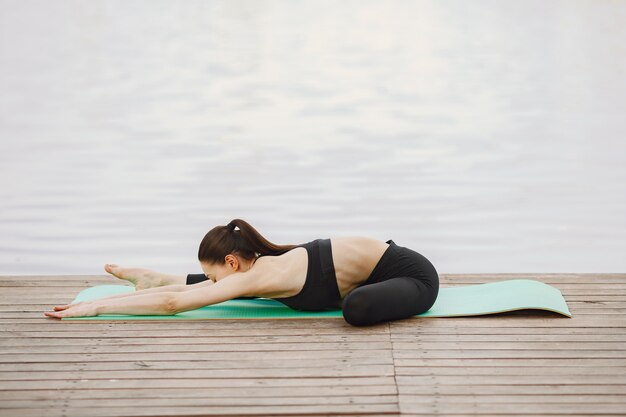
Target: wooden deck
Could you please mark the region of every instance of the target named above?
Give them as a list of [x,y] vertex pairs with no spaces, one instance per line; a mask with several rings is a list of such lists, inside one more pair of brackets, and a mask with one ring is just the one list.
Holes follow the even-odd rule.
[[552,312],[529,310],[466,318],[414,318],[362,328],[351,327],[343,319],[155,321],[60,321],[43,316],[52,306],[70,302],[77,292],[92,285],[122,283],[109,276],[0,276],[0,416],[78,416],[305,415],[487,415],[491,416],[546,415],[626,415],[626,274],[440,274],[442,288],[517,278],[537,279],[561,289],[573,315],[571,319]]

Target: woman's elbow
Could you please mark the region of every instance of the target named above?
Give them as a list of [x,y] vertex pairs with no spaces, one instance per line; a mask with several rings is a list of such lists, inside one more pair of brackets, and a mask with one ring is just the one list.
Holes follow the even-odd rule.
[[180,298],[177,293],[171,293],[173,294],[168,294],[163,303],[163,310],[165,315],[173,315],[183,311],[185,311],[181,309]]

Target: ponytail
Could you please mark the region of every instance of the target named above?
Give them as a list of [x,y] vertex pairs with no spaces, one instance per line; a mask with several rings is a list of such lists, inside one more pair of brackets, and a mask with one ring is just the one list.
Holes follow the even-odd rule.
[[[241,219],[234,219],[225,226],[216,226],[207,233],[199,245],[198,258],[199,262],[218,263],[223,263],[225,256],[231,253],[235,253],[248,260],[260,255],[278,255],[286,252],[298,246],[296,245],[277,245],[267,240],[254,228],[248,223]],[[239,231],[234,229],[239,227]]]

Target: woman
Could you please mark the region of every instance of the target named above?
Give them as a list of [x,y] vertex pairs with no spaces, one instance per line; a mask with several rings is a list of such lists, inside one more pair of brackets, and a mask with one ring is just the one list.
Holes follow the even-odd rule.
[[341,308],[345,321],[355,326],[371,325],[381,322],[406,318],[425,312],[433,305],[438,295],[439,281],[435,268],[424,256],[408,248],[396,245],[392,240],[384,242],[364,237],[346,237],[314,240],[300,245],[275,245],[264,238],[249,224],[241,219],[235,219],[225,226],[218,226],[207,232],[200,245],[198,255],[203,274],[190,274],[186,276],[166,275],[142,269],[121,268],[115,265],[106,265],[105,270],[119,278],[126,279],[135,283],[137,291],[93,301],[54,307],[55,312],[45,313],[49,317],[81,317],[102,314],[170,315],[237,298],[272,298],[296,310],[311,311]]

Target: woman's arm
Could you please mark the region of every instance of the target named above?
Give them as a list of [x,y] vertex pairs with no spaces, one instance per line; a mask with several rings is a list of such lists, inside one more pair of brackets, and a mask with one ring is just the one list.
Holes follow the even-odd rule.
[[113,299],[105,299],[83,302],[63,308],[55,307],[56,312],[45,312],[46,316],[55,318],[78,317],[85,317],[96,316],[102,314],[154,315],[171,315],[175,314],[174,307],[173,309],[176,292],[158,292],[147,294],[138,294],[134,297],[130,297]]
[[215,283],[203,287],[199,286],[191,291],[185,291],[174,294],[173,308],[176,313],[195,309],[206,306],[241,297],[245,297],[254,298],[258,294],[262,293],[267,283],[258,275],[258,271],[250,270],[245,272],[238,272],[231,274]]
[[84,302],[69,306],[55,307],[56,312],[44,313],[49,317],[59,318],[72,317],[87,317],[102,314],[158,315],[173,315],[181,312],[195,309],[243,296],[253,296],[259,292],[262,280],[252,271],[234,273],[211,285],[204,282],[192,285],[196,287],[194,290],[173,292],[157,291],[150,292],[146,290],[139,291],[132,297],[111,298]]
[[96,300],[88,301],[84,301],[76,303],[63,305],[54,307],[55,312],[65,310],[71,307],[75,307],[81,305],[98,301],[108,302],[110,300],[132,297],[149,294],[168,292],[179,292],[188,291],[208,286],[213,284],[212,280],[208,280],[190,285],[180,285],[176,284],[150,288],[106,297]]
[[93,300],[94,315],[107,314],[147,315],[171,315],[175,314],[173,308],[174,296],[179,292],[164,292],[142,293],[141,292],[134,297],[109,300]]

